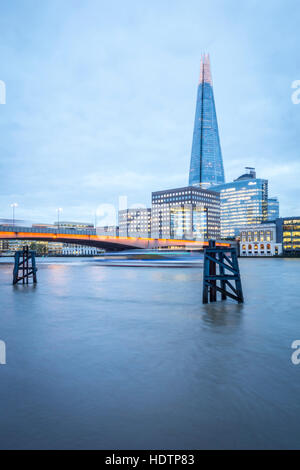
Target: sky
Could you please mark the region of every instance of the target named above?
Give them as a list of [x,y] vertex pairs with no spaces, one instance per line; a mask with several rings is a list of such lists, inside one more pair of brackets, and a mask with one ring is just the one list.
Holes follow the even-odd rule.
[[97,212],[100,226],[104,219],[103,208],[111,204],[118,208],[119,197],[127,197],[128,206],[140,204],[150,206],[152,191],[187,185],[201,53],[210,53],[216,107],[226,180],[231,181],[243,173],[245,166],[255,167],[258,177],[269,179],[269,196],[279,196],[281,216],[300,215],[300,105],[292,102],[292,83],[300,78],[299,32],[300,4],[297,0],[245,1],[222,0],[147,1],[57,0],[14,0],[0,4],[0,79],[6,83],[6,104],[0,106],[0,218],[11,218],[11,204],[17,202],[16,218],[38,222],[55,222],[58,207],[63,209],[60,219],[93,222]]

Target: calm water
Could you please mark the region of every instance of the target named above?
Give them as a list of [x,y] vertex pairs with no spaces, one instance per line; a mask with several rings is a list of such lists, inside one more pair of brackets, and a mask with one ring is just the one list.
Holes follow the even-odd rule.
[[0,366],[0,448],[95,448],[114,449],[151,448],[163,449],[222,448],[300,448],[300,366],[293,365],[290,358],[292,341],[300,338],[300,259],[245,259],[240,261],[246,303],[241,306],[230,301],[206,306],[201,305],[202,271],[198,268],[154,268],[104,267],[91,260],[50,260],[39,263],[37,287],[11,286],[12,266],[2,259],[0,263],[0,295],[1,300],[0,337],[7,344],[7,366]]

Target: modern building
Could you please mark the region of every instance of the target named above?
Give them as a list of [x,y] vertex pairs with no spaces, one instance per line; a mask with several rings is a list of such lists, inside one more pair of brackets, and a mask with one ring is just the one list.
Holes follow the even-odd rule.
[[282,243],[278,241],[277,227],[275,222],[264,222],[264,223],[253,225],[248,225],[240,229],[239,237],[240,239],[240,256],[277,256],[282,254]]
[[283,254],[289,256],[300,256],[300,217],[292,217],[280,218],[276,220],[277,230],[277,235],[279,240],[282,241],[283,250]]
[[275,221],[278,217],[279,219],[279,201],[277,197],[273,197],[268,199],[268,221]]
[[215,105],[209,55],[206,54],[202,56],[196,106],[190,167],[189,178],[189,185],[207,188],[214,185],[223,184],[225,181],[223,164]]
[[151,208],[133,208],[129,209],[119,210],[119,237],[144,237],[146,238],[151,237]]
[[242,227],[249,225],[258,224],[268,220],[268,182],[266,179],[256,178],[256,173],[254,168],[246,167],[247,172],[232,182],[219,185],[213,188],[220,193],[221,209],[221,238],[229,238],[236,237]]
[[218,192],[213,191],[194,186],[189,186],[185,187],[153,192],[152,195],[152,238],[171,238],[180,239],[201,240],[209,238],[216,239],[220,238],[220,197]]

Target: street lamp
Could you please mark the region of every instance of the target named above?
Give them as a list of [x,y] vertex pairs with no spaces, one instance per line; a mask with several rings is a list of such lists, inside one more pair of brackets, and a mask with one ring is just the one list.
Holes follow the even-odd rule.
[[11,205],[13,217],[13,227],[15,224],[15,210],[18,206],[18,204],[16,203],[12,203]]
[[59,228],[59,224],[60,222],[59,217],[60,213],[64,210],[62,208],[58,208],[57,211],[57,220],[58,230]]

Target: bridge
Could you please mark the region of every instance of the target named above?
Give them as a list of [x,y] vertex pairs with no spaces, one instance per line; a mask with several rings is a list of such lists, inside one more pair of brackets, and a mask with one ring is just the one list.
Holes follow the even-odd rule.
[[[60,228],[34,227],[11,226],[7,225],[0,225],[0,239],[5,240],[20,240],[53,242],[57,242],[91,246],[111,251],[118,251],[132,249],[182,249],[186,250],[191,249],[196,250],[201,250],[208,245],[208,241],[202,240],[164,239],[147,238],[98,235],[96,229],[82,230]],[[217,241],[216,246],[226,246],[230,247],[230,243],[225,243],[221,241]]]

